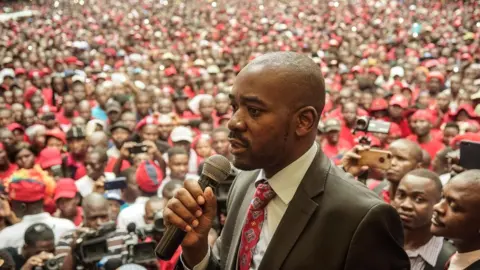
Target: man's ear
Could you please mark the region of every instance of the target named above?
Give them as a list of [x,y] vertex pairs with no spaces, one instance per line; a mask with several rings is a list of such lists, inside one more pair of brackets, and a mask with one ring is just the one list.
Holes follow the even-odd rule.
[[302,137],[308,134],[313,130],[311,129],[317,129],[316,122],[316,121],[319,117],[319,116],[316,110],[313,106],[307,106],[298,110],[296,114],[296,135],[300,137]]

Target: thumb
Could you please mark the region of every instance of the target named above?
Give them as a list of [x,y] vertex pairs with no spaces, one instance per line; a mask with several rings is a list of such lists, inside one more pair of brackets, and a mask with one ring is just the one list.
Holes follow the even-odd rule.
[[205,203],[203,207],[204,215],[206,217],[211,220],[215,218],[217,211],[217,200],[211,187],[207,187],[204,192]]

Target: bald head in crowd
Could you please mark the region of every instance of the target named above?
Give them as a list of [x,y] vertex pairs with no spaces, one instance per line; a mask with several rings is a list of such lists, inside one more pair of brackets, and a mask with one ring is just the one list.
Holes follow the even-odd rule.
[[84,223],[86,227],[94,229],[98,229],[102,224],[108,222],[109,220],[108,205],[108,201],[104,197],[104,196],[98,193],[92,193],[83,198],[82,206],[84,215]]
[[108,148],[108,141],[109,139],[106,133],[102,131],[94,131],[90,137],[89,135],[88,141],[90,149],[91,150],[94,148],[100,147],[103,148]]

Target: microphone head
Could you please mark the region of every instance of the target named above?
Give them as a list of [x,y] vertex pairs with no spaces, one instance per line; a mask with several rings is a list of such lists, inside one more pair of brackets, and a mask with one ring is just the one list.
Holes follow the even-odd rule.
[[135,232],[136,228],[136,224],[133,222],[132,222],[128,224],[127,227],[127,232],[130,233]]
[[221,182],[225,180],[229,175],[231,171],[231,165],[228,159],[221,155],[216,154],[210,157],[206,159],[206,160],[203,167],[202,174],[208,177],[217,182]]

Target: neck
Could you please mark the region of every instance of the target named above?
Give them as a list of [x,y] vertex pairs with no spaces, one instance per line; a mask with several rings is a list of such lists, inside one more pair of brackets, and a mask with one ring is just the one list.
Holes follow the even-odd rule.
[[396,183],[389,181],[390,184],[389,187],[390,198],[392,199],[394,198],[398,187],[398,183]]
[[421,143],[427,143],[431,141],[431,137],[430,132],[426,134],[421,136],[418,136],[418,142]]
[[43,207],[43,205],[41,209],[35,209],[37,208],[31,209],[29,209],[26,213],[25,211],[25,215],[23,216],[30,215],[34,215],[39,214],[44,212]]
[[74,116],[74,112],[73,111],[69,112],[70,111],[64,111],[64,116],[68,118],[70,118]]
[[464,253],[480,250],[480,236],[473,239],[468,239],[468,241],[458,240],[453,240],[454,244],[457,249],[458,252],[460,253]]
[[404,241],[404,249],[407,250],[413,250],[418,248],[426,244],[431,239],[433,235],[430,233],[430,229],[429,225],[424,227],[413,230],[404,229],[405,240]]
[[7,228],[7,224],[6,219],[5,217],[0,217],[0,231],[4,229],[6,226]]
[[298,148],[293,150],[291,154],[284,153],[283,156],[290,156],[290,157],[284,160],[270,166],[263,168],[265,172],[265,177],[270,178],[278,172],[299,158],[308,151],[311,146],[312,142],[309,142],[308,146],[306,143],[300,143],[299,141]]
[[75,218],[75,216],[68,216],[66,215],[62,212],[60,212],[60,216],[58,217],[62,218],[67,219],[73,222],[73,221]]

